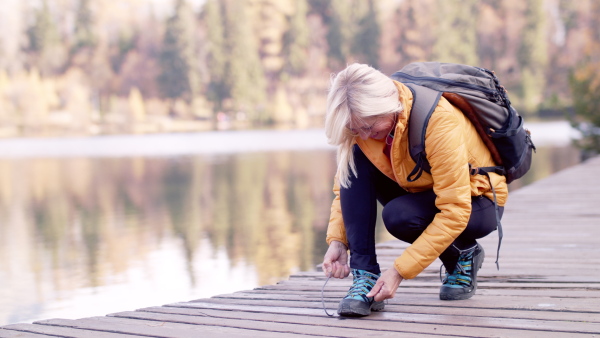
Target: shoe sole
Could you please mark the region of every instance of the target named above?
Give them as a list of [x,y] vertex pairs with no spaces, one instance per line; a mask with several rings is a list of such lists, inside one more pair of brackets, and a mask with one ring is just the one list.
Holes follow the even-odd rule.
[[370,307],[367,307],[365,302],[359,300],[353,299],[343,299],[340,303],[338,310],[338,315],[346,317],[361,317],[370,315],[372,311],[381,311],[384,309],[385,305],[383,301],[377,302],[373,302]]
[[452,288],[443,286],[441,287],[439,296],[440,300],[465,300],[471,298],[475,293],[477,289],[477,276],[479,269],[481,269],[485,257],[485,253],[483,247],[478,244],[481,251],[474,259],[474,263],[477,268],[474,271],[473,284],[473,288],[466,292],[455,292],[465,290],[465,288]]

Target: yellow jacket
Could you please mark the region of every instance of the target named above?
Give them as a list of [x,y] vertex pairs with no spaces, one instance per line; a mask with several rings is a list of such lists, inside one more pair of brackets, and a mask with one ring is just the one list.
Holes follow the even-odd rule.
[[[395,81],[404,111],[399,114],[390,155],[391,161],[383,152],[386,141],[370,139],[363,140],[356,136],[356,142],[367,157],[377,168],[407,191],[411,193],[433,189],[437,197],[435,203],[440,211],[419,238],[395,260],[394,266],[403,278],[410,279],[415,277],[434,261],[465,229],[471,213],[471,197],[483,195],[493,200],[492,192],[487,177],[482,175],[469,175],[469,162],[473,167],[495,166],[489,151],[472,124],[464,114],[442,97],[430,119],[426,132],[425,147],[427,158],[431,166],[431,174],[424,172],[420,178],[413,182],[408,182],[407,177],[416,164],[410,156],[408,148],[408,132],[405,132],[413,101],[412,92],[404,85]],[[348,244],[341,212],[338,180],[334,178],[334,189],[335,196],[331,209],[331,215],[327,233],[327,243],[336,240]],[[504,176],[489,173],[496,192],[498,205],[504,206],[508,195],[507,183]]]

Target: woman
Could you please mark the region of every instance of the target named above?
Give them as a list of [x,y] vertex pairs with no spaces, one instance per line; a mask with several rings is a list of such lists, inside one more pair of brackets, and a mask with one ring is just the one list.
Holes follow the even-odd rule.
[[[327,237],[329,248],[324,257],[323,270],[328,277],[345,278],[351,271],[354,278],[353,285],[340,303],[338,313],[343,316],[362,316],[384,308],[383,300],[393,298],[402,280],[414,278],[439,257],[446,269],[446,276],[440,290],[440,300],[468,299],[475,293],[477,272],[483,262],[484,250],[476,241],[494,231],[497,223],[490,182],[495,188],[501,216],[508,192],[505,177],[490,173],[491,181],[481,175],[469,175],[469,164],[478,167],[494,165],[491,155],[470,121],[445,99],[441,98],[429,121],[425,143],[431,174],[425,172],[417,180],[410,182],[407,178],[416,165],[409,155],[407,130],[413,97],[409,88],[366,65],[352,64],[333,78],[327,101],[326,133],[330,143],[338,146],[338,167],[334,185],[335,198],[332,205]],[[375,251],[376,201],[383,205],[382,217],[387,230],[398,239],[412,244],[395,260],[394,266],[381,274]],[[347,252],[348,248],[350,252],[349,267]]]

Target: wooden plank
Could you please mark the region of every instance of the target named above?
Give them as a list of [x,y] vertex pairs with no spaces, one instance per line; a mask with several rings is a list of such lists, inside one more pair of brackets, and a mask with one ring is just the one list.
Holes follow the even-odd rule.
[[[600,285],[600,281],[596,277],[582,276],[532,276],[514,275],[509,277],[487,274],[489,275],[478,275],[478,281],[484,284],[491,282],[514,283],[560,283],[583,284],[596,284]],[[406,286],[407,283],[430,282],[440,285],[439,273],[431,273],[427,272],[419,275],[416,279],[409,281],[404,281],[401,286]],[[313,275],[291,276],[288,280],[289,283],[308,281],[315,282],[324,283],[327,277],[318,272]],[[331,279],[327,284],[343,281],[349,281],[351,277],[350,275],[347,279]]]
[[[263,332],[291,333],[302,334],[313,336],[355,337],[359,338],[372,335],[394,337],[413,337],[420,334],[414,331],[390,330],[378,330],[375,332],[370,328],[367,329],[357,326],[350,328],[346,325],[333,326],[332,323],[336,319],[327,318],[327,323],[321,322],[320,326],[318,321],[306,321],[300,320],[299,316],[294,316],[298,320],[290,321],[278,321],[272,313],[267,316],[262,316],[262,320],[257,319],[261,316],[256,315],[249,319],[237,312],[230,316],[212,316],[203,310],[192,315],[189,312],[185,314],[175,314],[174,311],[166,311],[156,312],[146,311],[124,312],[110,315],[125,318],[141,319],[203,325],[207,323],[214,323],[218,321],[219,325],[254,330],[256,336],[262,336]],[[233,313],[230,310],[225,312]]]
[[62,327],[74,329],[103,331],[108,334],[106,337],[117,334],[126,334],[134,336],[168,337],[171,338],[196,338],[200,336],[219,336],[237,338],[244,338],[255,337],[259,335],[262,337],[281,337],[285,338],[308,337],[314,337],[313,335],[305,334],[301,332],[297,333],[286,332],[246,330],[242,328],[234,327],[224,327],[212,320],[212,325],[201,325],[185,324],[160,320],[136,320],[127,318],[107,317],[92,317],[74,320],[54,319],[39,322],[40,325],[51,327]]
[[[445,335],[449,334],[466,335],[464,324],[469,323],[469,332],[476,336],[488,336],[493,335],[494,330],[506,330],[511,331],[513,335],[522,330],[537,331],[537,337],[548,332],[577,333],[595,333],[600,324],[573,323],[565,321],[529,320],[510,318],[435,315],[384,311],[375,313],[368,317],[363,318],[360,325],[369,329],[388,330],[413,330],[417,332],[423,332],[427,325],[437,327],[436,331]],[[199,306],[203,309],[200,313],[204,313],[206,308],[227,310],[234,316],[240,316],[240,311],[255,312],[263,312],[281,315],[285,314],[292,315],[291,319],[311,316],[310,321],[317,325],[321,324],[326,325],[336,325],[336,323],[328,323],[332,319],[325,316],[320,309],[310,309],[303,307],[296,308],[254,305],[245,307],[236,305],[232,308],[230,305],[219,308],[216,304],[205,303]],[[171,310],[153,308],[152,310],[142,309],[146,311],[169,311]],[[352,320],[343,320],[342,325],[351,325]],[[439,331],[442,325],[445,330]]]
[[42,336],[46,337],[51,336],[65,337],[82,338],[133,338],[139,336],[124,334],[119,334],[115,332],[105,332],[68,327],[51,326],[35,324],[14,324],[3,326],[0,330],[0,338],[5,332],[3,331],[9,332],[14,335],[8,335],[5,337],[19,337],[18,333],[22,334],[21,337],[33,337]]
[[[485,299],[480,297],[463,301],[454,301],[450,302],[432,298],[430,299],[419,297],[397,297],[391,300],[390,299],[388,304],[393,305],[406,306],[410,305],[431,306],[438,306],[454,308],[505,309],[537,310],[550,311],[560,311],[600,313],[597,309],[598,306],[596,302],[588,303],[583,303],[579,300],[558,300],[553,298],[525,299],[521,299],[517,297],[510,299],[500,299],[496,298],[492,299]],[[320,304],[318,301],[297,301],[275,300],[234,299],[218,298],[211,298],[201,301],[214,303],[229,304],[259,305],[278,306],[301,307],[318,308]],[[334,301],[326,300],[326,304],[331,307],[337,307],[338,300]],[[184,306],[181,304],[192,304],[198,301],[187,303],[176,303],[176,306]],[[169,304],[169,306],[174,306],[174,304]]]
[[49,336],[45,334],[40,334],[29,332],[20,331],[16,331],[0,328],[0,338],[46,338]]
[[[600,290],[600,282],[589,281],[583,280],[576,282],[566,280],[560,281],[551,279],[531,278],[521,278],[517,277],[509,278],[504,278],[500,281],[496,281],[492,278],[481,276],[480,279],[478,275],[478,285],[485,287],[494,288],[511,286],[515,288],[533,288],[556,289],[569,289],[584,288],[592,290]],[[287,285],[305,285],[312,286],[316,285],[321,286],[325,283],[326,277],[317,277],[313,279],[308,278],[283,280],[274,285],[280,286]],[[400,288],[404,286],[424,287],[435,286],[439,287],[441,283],[438,278],[433,277],[427,278],[418,278],[402,281]],[[350,277],[343,279],[331,278],[326,285],[351,285],[352,280]]]
[[[417,302],[414,304],[400,304],[388,303],[386,306],[386,311],[396,311],[426,314],[444,314],[455,315],[459,309],[460,314],[476,316],[490,316],[490,312],[494,317],[507,318],[539,319],[558,320],[567,320],[575,322],[579,321],[600,323],[600,317],[597,313],[553,310],[546,307],[539,307],[535,309],[527,308],[499,308],[495,307],[491,308],[465,307],[441,306],[433,304],[428,305]],[[325,303],[328,309],[336,309],[339,299],[329,300],[325,299]],[[320,301],[318,301],[316,306],[312,306],[321,310]]]
[[[544,294],[539,294],[534,297],[527,297],[511,294],[487,294],[482,290],[478,290],[477,294],[471,299],[466,301],[466,303],[479,302],[488,302],[495,304],[504,299],[514,300],[537,301],[535,300],[546,301],[553,299],[559,300],[564,303],[573,305],[580,304],[597,305],[592,311],[600,313],[600,305],[598,305],[598,298],[592,297],[558,297],[556,293],[547,292]],[[320,301],[321,297],[320,292],[308,291],[295,291],[277,290],[277,293],[261,290],[256,290],[262,292],[238,292],[230,294],[226,294],[213,297],[213,299],[221,299],[225,298],[232,299],[261,299],[284,300],[296,300],[300,299],[307,300]],[[421,290],[429,290],[427,289],[413,289],[415,292],[406,292],[410,289],[400,289],[396,295],[398,300],[403,299],[412,299],[422,301],[434,301],[441,304],[457,304],[455,302],[439,301],[437,292],[418,292]],[[335,290],[327,290],[324,294],[324,298],[331,300],[339,300],[346,294],[346,290],[342,288]]]
[[[499,296],[539,297],[557,297],[556,290],[534,289],[495,289],[478,289],[476,295]],[[600,298],[600,291],[588,290],[569,290],[562,298]],[[398,292],[402,294],[428,294],[435,295],[439,294],[439,289],[429,288],[399,288]],[[236,292],[232,294],[271,294],[275,295],[280,294],[288,294],[289,292],[285,290],[264,290],[258,289],[256,290],[248,290]],[[331,297],[342,297],[346,294],[347,290],[342,288],[335,290],[331,290],[327,287],[325,294]],[[295,294],[309,296],[320,297],[320,290],[315,290],[299,291]],[[228,294],[222,294],[214,297],[228,296]]]
[[[552,303],[546,303],[547,306],[538,306],[536,311],[530,308],[526,309],[511,309],[493,307],[493,315],[498,317],[511,318],[549,319],[591,322],[600,323],[600,312],[566,311],[558,311],[549,306]],[[465,307],[430,305],[428,306],[419,302],[415,302],[415,304],[397,304],[394,302],[389,302],[386,307],[388,310],[401,309],[398,311],[416,313],[436,313],[454,315],[458,307],[461,314],[477,316],[484,316],[491,311],[488,309]],[[258,304],[263,300],[282,300],[294,302],[308,302],[317,303],[315,308],[320,308],[321,302],[320,296],[283,295],[255,294],[247,294],[241,298],[237,296],[232,299],[249,299],[256,300]],[[337,304],[342,297],[324,297],[324,302],[328,305],[330,309],[335,309]],[[494,305],[494,300],[489,302]]]
[[[527,283],[502,283],[481,281],[483,282],[478,283],[478,289],[534,289],[557,290],[558,294],[563,290],[585,290],[600,291],[600,284],[586,283],[541,283],[537,282]],[[295,283],[282,282],[275,285],[268,285],[255,288],[260,290],[279,289],[287,289],[291,290],[300,289],[321,289],[324,283],[316,280],[315,282],[308,281]],[[409,280],[402,283],[399,289],[413,287],[414,288],[440,288],[441,283],[437,282],[433,283],[429,282],[422,282]],[[348,288],[351,284],[351,280],[339,281],[334,281],[330,280],[325,288]]]

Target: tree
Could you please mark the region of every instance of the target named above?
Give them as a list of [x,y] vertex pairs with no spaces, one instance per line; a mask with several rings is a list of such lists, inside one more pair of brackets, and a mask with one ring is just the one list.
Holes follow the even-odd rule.
[[58,30],[50,12],[50,9],[46,0],[43,0],[41,8],[34,11],[34,18],[33,23],[27,31],[28,45],[27,51],[33,56],[33,63],[42,73],[42,75],[48,75],[54,73],[63,66],[64,56],[62,48],[59,38]]
[[581,66],[571,74],[570,81],[571,89],[573,97],[573,105],[576,118],[571,118],[572,125],[582,133],[582,139],[576,142],[579,147],[587,151],[595,153],[600,153],[600,75],[600,61],[596,61]]
[[570,80],[570,85],[572,93],[573,105],[575,116],[571,117],[572,125],[582,133],[582,139],[576,142],[579,147],[590,153],[600,153],[600,52],[600,21],[597,19],[600,14],[600,2],[593,2],[589,15],[597,20],[592,20],[587,32],[587,42],[584,48],[584,59],[578,67],[571,73]]
[[352,32],[350,28],[351,26],[351,6],[349,6],[346,0],[331,0],[330,7],[330,14],[328,22],[327,42],[328,44],[328,58],[330,69],[341,68],[345,66],[350,53],[350,39]]
[[433,29],[431,29],[431,23],[426,14],[432,10],[431,1],[415,0],[407,0],[402,3],[397,10],[394,19],[395,25],[394,29],[399,35],[396,42],[396,52],[400,53],[401,64],[406,64],[417,61],[426,61],[430,59],[431,51],[433,45],[435,41]]
[[225,77],[227,62],[227,49],[225,43],[224,11],[223,2],[216,0],[208,0],[203,7],[203,15],[202,17],[206,27],[208,44],[208,51],[207,60],[210,79],[207,93],[208,99],[212,101],[216,110],[221,110],[223,100],[230,95],[226,86]]
[[72,48],[72,52],[76,52],[83,48],[93,48],[98,40],[93,29],[94,24],[93,19],[93,14],[90,8],[90,0],[79,0],[76,15],[74,33],[74,44]]
[[373,0],[368,0],[368,11],[362,16],[358,22],[357,32],[354,36],[352,44],[352,51],[353,55],[359,56],[359,60],[376,68],[378,67],[379,60],[379,56],[381,29],[378,20],[378,15]]
[[7,98],[6,92],[10,84],[8,76],[6,72],[2,69],[0,69],[0,121],[3,121],[3,123],[10,122],[8,118],[11,111],[10,102]]
[[295,9],[293,13],[288,19],[288,28],[283,37],[283,56],[285,61],[283,69],[284,73],[294,76],[301,75],[307,69],[308,49],[310,41],[310,33],[307,22],[308,4],[306,0],[297,0]]
[[225,4],[226,20],[226,45],[229,52],[225,80],[234,110],[246,113],[252,122],[263,122],[268,118],[262,115],[266,98],[266,82],[258,50],[258,42],[254,33],[252,22],[250,18],[248,0],[226,0]]
[[545,70],[547,66],[548,59],[547,52],[547,34],[545,17],[543,9],[544,4],[542,0],[527,0],[525,12],[525,26],[522,31],[522,37],[517,56],[518,61],[521,68],[521,78],[519,94],[522,112],[531,114],[537,110],[538,106],[541,102],[545,87]]
[[477,51],[479,58],[480,66],[493,70],[497,70],[501,63],[500,61],[506,51],[506,47],[507,43],[504,29],[506,13],[499,0],[488,0],[480,4],[478,25],[477,32]]
[[194,37],[194,18],[192,10],[186,0],[176,0],[174,14],[168,18],[162,47],[159,57],[159,61],[160,73],[158,77],[159,87],[163,96],[171,100],[171,113],[174,113],[173,107],[175,99],[182,98],[191,103],[198,90],[199,85],[197,72],[193,64],[193,59],[195,50]]
[[146,112],[143,97],[141,93],[137,87],[132,87],[130,91],[128,100],[129,102],[130,115],[133,122],[143,122],[146,117]]
[[467,0],[463,1],[453,0],[437,0],[438,17],[437,38],[433,49],[434,59],[444,62],[450,62],[474,65],[478,64],[476,32],[476,20],[473,18],[478,18],[478,0]]

